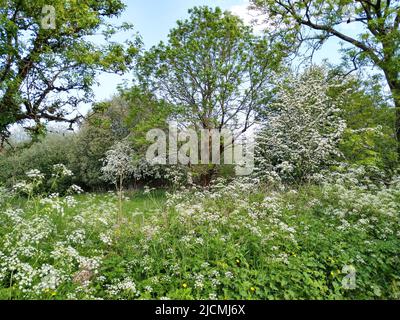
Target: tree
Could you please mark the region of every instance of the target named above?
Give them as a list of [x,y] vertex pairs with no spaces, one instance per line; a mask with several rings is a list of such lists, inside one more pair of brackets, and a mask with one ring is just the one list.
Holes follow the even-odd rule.
[[[33,144],[19,143],[16,144],[14,149],[6,148],[4,152],[0,154],[0,184],[4,184],[9,186],[24,178],[25,172],[35,169],[39,170],[48,177],[51,176],[53,165],[58,164],[64,164],[69,166],[69,156],[73,147],[72,135],[64,135],[48,134],[45,138]],[[49,184],[47,180],[45,184]]]
[[288,182],[303,181],[310,178],[312,174],[316,173],[329,163],[332,157],[339,155],[338,145],[346,125],[345,121],[341,119],[339,106],[343,100],[343,95],[332,97],[330,91],[342,86],[337,80],[328,80],[328,74],[324,69],[316,68],[311,68],[299,76],[284,78],[279,84],[275,101],[267,111],[265,115],[265,125],[259,134],[256,146],[256,170],[261,178],[272,178]]
[[[298,41],[302,43],[306,42],[312,45],[313,50],[318,49],[329,37],[336,37],[348,45],[343,51],[347,60],[351,62],[355,68],[367,65],[372,65],[382,70],[392,95],[396,110],[395,128],[398,145],[398,154],[400,155],[400,19],[400,2],[396,0],[392,1],[370,0],[305,0],[301,1],[285,0],[252,0],[251,2],[255,8],[260,9],[265,13],[268,21],[274,21],[277,26],[280,22],[281,27],[277,28],[286,42]],[[356,26],[359,30],[358,34],[354,36],[354,29],[344,28],[348,23]]]
[[[9,136],[9,126],[21,122],[34,136],[45,132],[44,122],[54,121],[74,123],[81,117],[76,113],[78,104],[92,101],[92,86],[99,71],[118,73],[124,73],[132,63],[140,42],[136,36],[124,44],[113,42],[110,37],[119,30],[131,30],[131,25],[112,26],[105,20],[120,15],[126,6],[119,0],[85,0],[81,1],[47,0],[28,1],[24,0],[0,0],[0,139],[3,144]],[[104,44],[96,45],[89,39],[102,34],[105,40]]]
[[139,82],[150,88],[160,98],[177,107],[174,114],[181,124],[199,129],[233,129],[243,133],[252,125],[256,114],[257,108],[267,96],[269,81],[278,67],[283,54],[265,39],[254,35],[251,28],[247,26],[236,16],[217,8],[196,7],[188,11],[191,15],[189,19],[177,22],[177,27],[171,30],[167,44],[161,43],[144,54],[140,59],[138,75]]

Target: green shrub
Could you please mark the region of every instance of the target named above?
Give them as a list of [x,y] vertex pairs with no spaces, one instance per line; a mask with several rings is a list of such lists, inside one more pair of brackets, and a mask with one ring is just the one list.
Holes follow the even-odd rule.
[[[53,166],[57,164],[65,164],[68,168],[69,162],[68,158],[70,154],[72,143],[72,137],[68,135],[50,135],[39,142],[34,143],[30,146],[25,146],[24,144],[18,145],[15,150],[9,150],[5,153],[0,154],[0,182],[9,186],[13,185],[19,181],[26,179],[26,172],[34,169],[38,170],[47,177],[50,178],[52,174]],[[52,181],[47,181],[45,186],[50,187]]]

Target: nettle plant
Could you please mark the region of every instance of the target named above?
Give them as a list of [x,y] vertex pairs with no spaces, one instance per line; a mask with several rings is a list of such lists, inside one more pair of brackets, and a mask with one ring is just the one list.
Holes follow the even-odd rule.
[[[286,182],[291,182],[308,180],[312,175],[325,167],[334,156],[340,156],[338,144],[346,127],[346,123],[339,115],[340,109],[338,108],[345,94],[344,90],[339,90],[341,85],[336,79],[327,80],[327,73],[320,69],[311,69],[306,71],[301,75],[296,77],[290,76],[279,83],[277,96],[275,101],[265,114],[266,121],[264,127],[260,130],[255,150],[256,154],[256,172],[262,179]],[[331,94],[338,91],[340,94]]]
[[114,184],[117,190],[119,198],[119,212],[121,216],[122,214],[123,187],[125,179],[133,174],[135,168],[133,161],[133,149],[127,144],[129,143],[122,141],[124,142],[118,142],[113,145],[111,149],[106,152],[106,156],[103,160],[103,166],[101,170],[103,174],[103,178],[104,180]]

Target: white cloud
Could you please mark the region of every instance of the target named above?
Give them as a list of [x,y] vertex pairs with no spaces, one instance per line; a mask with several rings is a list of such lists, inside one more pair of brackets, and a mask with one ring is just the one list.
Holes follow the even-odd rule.
[[243,20],[245,24],[253,26],[254,32],[256,33],[260,33],[266,29],[267,25],[265,22],[265,17],[262,16],[259,11],[253,10],[249,8],[250,4],[248,0],[242,0],[242,4],[235,5],[229,8],[228,10],[232,12],[235,15],[239,17]]

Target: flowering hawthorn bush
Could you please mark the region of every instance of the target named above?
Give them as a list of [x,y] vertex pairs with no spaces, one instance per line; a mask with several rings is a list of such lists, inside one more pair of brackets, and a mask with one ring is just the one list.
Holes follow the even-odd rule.
[[101,170],[103,174],[103,179],[116,185],[118,191],[123,187],[124,179],[130,176],[134,170],[133,159],[133,151],[131,147],[125,142],[116,142],[111,149],[106,152],[106,156],[103,160],[103,166]]
[[264,179],[290,181],[307,180],[312,174],[317,172],[326,166],[332,157],[340,155],[337,146],[346,127],[345,121],[339,117],[338,103],[340,103],[340,96],[332,98],[329,91],[337,85],[334,81],[328,82],[325,73],[318,69],[310,69],[297,78],[291,77],[280,82],[276,100],[266,114],[266,123],[259,133],[256,149],[257,174]]

